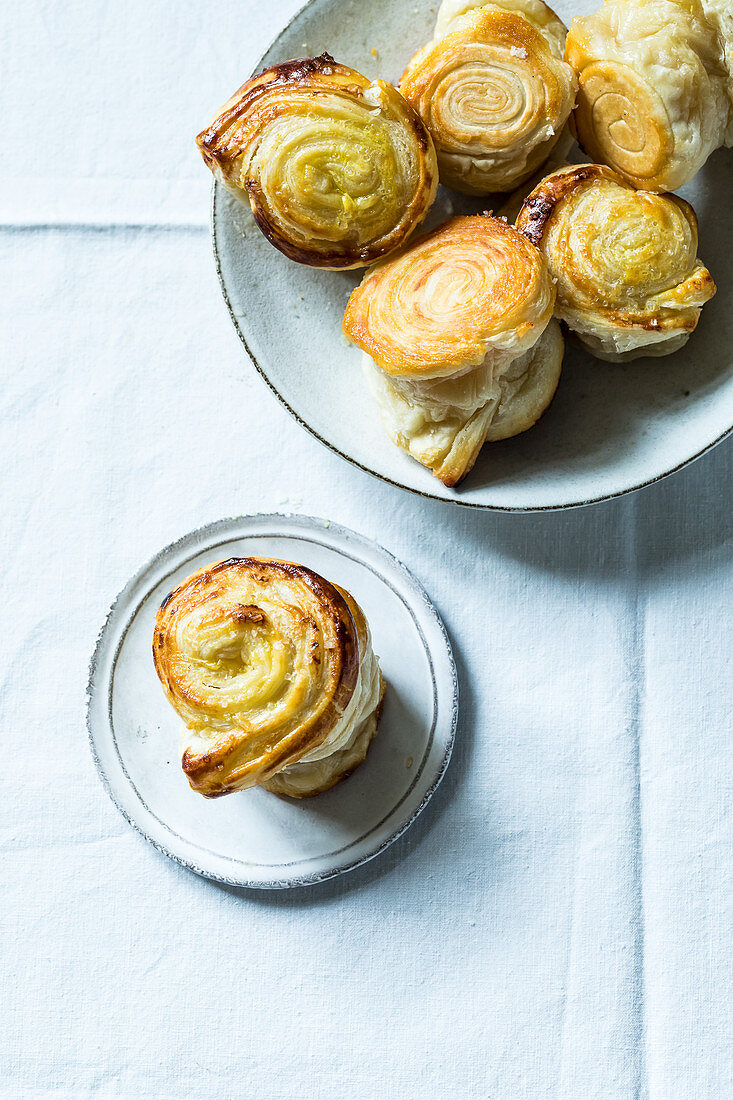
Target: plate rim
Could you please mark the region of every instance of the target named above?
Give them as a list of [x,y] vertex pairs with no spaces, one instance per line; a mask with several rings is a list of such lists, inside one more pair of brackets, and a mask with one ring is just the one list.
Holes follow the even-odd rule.
[[[425,808],[445,776],[454,748],[460,700],[459,683],[455,659],[445,624],[423,585],[401,560],[375,540],[334,521],[299,513],[285,512],[263,513],[258,512],[221,518],[193,529],[155,552],[132,575],[114,598],[97,635],[89,663],[86,691],[85,717],[88,743],[97,774],[109,798],[128,824],[159,852],[203,878],[240,889],[280,890],[314,885],[335,878],[375,859],[408,830]],[[451,680],[450,723],[442,755],[431,779],[420,800],[406,819],[369,853],[322,871],[314,871],[288,878],[255,881],[223,875],[200,867],[194,861],[176,853],[148,833],[144,825],[135,820],[117,796],[97,750],[92,718],[92,707],[111,623],[125,597],[173,552],[208,535],[230,528],[235,524],[245,524],[249,520],[288,521],[312,531],[332,530],[385,556],[404,577],[420,599],[424,610],[436,626],[443,645]],[[339,547],[327,547],[337,552]]]
[[[215,178],[212,182],[210,209],[210,234],[217,277],[230,319],[250,361],[280,403],[295,421],[323,446],[351,465],[386,484],[429,500],[436,500],[446,505],[507,514],[528,514],[554,512],[586,507],[627,496],[659,482],[689,466],[721,443],[733,433],[733,423],[718,436],[692,455],[660,474],[616,491],[560,504],[540,505],[499,505],[466,500],[459,497],[447,497],[402,483],[365,465],[326,439],[295,410],[278,390],[256,358],[236,317],[223,277],[217,238],[217,200],[224,189]],[[306,0],[282,26],[270,41],[253,68],[250,77],[260,73],[266,56],[276,45],[282,36],[302,14],[319,0]]]

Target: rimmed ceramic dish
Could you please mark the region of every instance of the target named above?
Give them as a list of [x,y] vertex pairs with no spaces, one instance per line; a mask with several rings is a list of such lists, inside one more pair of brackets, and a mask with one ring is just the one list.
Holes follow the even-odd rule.
[[[458,691],[455,666],[445,630],[425,591],[402,564],[375,543],[331,522],[300,516],[256,515],[218,522],[194,532],[160,552],[131,579],[114,604],[99,637],[91,667],[88,694],[88,726],[93,755],[107,791],[128,821],[162,852],[200,874],[238,887],[285,888],[310,884],[332,877],[372,859],[404,832],[426,805],[442,778],[450,758],[457,719]],[[151,643],[156,609],[167,593],[198,568],[232,556],[269,556],[303,563],[350,591],[365,612],[387,686],[380,728],[363,766],[335,788],[310,800],[283,799],[257,788],[208,801],[191,790],[181,768],[178,751],[180,720],[166,700],[153,667]]]
[[[538,426],[513,440],[485,446],[473,471],[458,489],[449,490],[389,441],[362,373],[359,351],[343,342],[340,324],[348,297],[363,273],[318,271],[293,263],[269,245],[255,225],[248,208],[215,184],[212,209],[213,244],[221,286],[234,325],[253,363],[296,420],[337,454],[382,479],[419,494],[475,507],[509,511],[532,511],[572,507],[607,499],[643,487],[683,467],[722,440],[733,428],[733,322],[730,306],[733,271],[733,219],[718,216],[728,208],[733,151],[720,150],[683,194],[693,204],[700,218],[700,254],[718,282],[719,296],[706,306],[697,332],[684,350],[664,359],[645,359],[623,366],[608,365],[569,345],[558,395]],[[311,0],[288,24],[259,62],[256,71],[288,58],[327,52],[371,77],[380,76],[396,84],[410,56],[430,38],[437,8],[404,0]],[[426,225],[437,224],[455,212],[475,212],[492,206],[488,201],[471,200],[441,188]],[[553,6],[566,23],[590,5],[559,0]]]

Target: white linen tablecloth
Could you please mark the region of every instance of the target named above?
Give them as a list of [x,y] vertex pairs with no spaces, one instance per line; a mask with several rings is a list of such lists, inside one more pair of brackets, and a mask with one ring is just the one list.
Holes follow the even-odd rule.
[[[124,4],[32,0],[3,7],[1,247],[3,253],[2,574],[3,891],[0,911],[3,1012],[0,1095],[10,1097],[233,1097],[410,1100],[426,1097],[718,1100],[733,1096],[731,840],[731,596],[733,447],[727,443],[667,481],[623,500],[578,511],[530,516],[483,514],[419,499],[372,479],[325,450],[290,419],[249,365],[220,302],[207,231],[209,179],[191,143],[207,116],[239,84],[296,2],[130,0]],[[454,761],[431,807],[399,842],[367,867],[318,887],[283,893],[240,892],[203,881],[162,857],[124,822],[99,784],[86,743],[84,701],[89,655],[109,604],[134,570],[161,546],[202,523],[245,512],[279,510],[327,516],[376,539],[408,564],[430,592],[451,633],[461,678],[462,704]]]

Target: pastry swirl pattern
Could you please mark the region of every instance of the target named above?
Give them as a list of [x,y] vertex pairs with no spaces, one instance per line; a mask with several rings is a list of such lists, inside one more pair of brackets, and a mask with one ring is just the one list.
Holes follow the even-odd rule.
[[243,201],[248,201],[259,226],[271,243],[291,259],[314,267],[347,268],[363,266],[399,247],[422,220],[435,197],[439,177],[433,142],[416,112],[390,84],[371,80],[325,55],[278,64],[244,84],[197,139],[203,158],[216,176]]
[[[550,325],[556,294],[546,265],[536,247],[504,221],[487,215],[455,218],[411,243],[395,256],[375,266],[351,295],[344,318],[344,334],[367,355],[367,371],[391,439],[434,472],[447,486],[455,485],[469,472],[485,440],[503,438],[531,426],[550,402],[559,378],[563,348],[558,328]],[[521,390],[522,403],[513,405]]]
[[458,190],[479,195],[509,190],[533,173],[548,156],[566,124],[574,102],[577,81],[571,68],[555,53],[557,36],[545,31],[565,30],[552,16],[536,25],[532,21],[537,8],[545,5],[492,3],[477,7],[444,22],[444,33],[414,55],[401,79],[400,90],[422,116],[435,141],[442,183]]
[[536,248],[501,219],[480,215],[455,217],[429,233],[418,238],[397,255],[371,268],[349,299],[344,320],[345,335],[365,351],[391,376],[435,377],[454,375],[484,363],[486,357],[512,359],[531,349],[551,318],[555,293],[545,264]]
[[157,613],[153,642],[154,665],[167,696],[184,722],[182,765],[192,787],[209,798],[258,785],[298,797],[318,793],[335,784],[362,761],[376,730],[383,684],[364,615],[350,594],[303,566],[288,562],[256,558],[233,558],[196,572],[165,599]]
[[573,120],[579,140],[588,155],[622,174],[633,186],[652,191],[674,191],[691,180],[715,149],[733,140],[733,75],[730,68],[733,45],[733,14],[725,0],[607,0],[599,12],[572,20],[566,47],[566,57],[579,76],[579,94]]
[[557,286],[556,313],[596,357],[611,361],[666,354],[683,346],[698,323],[702,306],[717,292],[712,276],[697,255],[697,220],[691,205],[676,196],[639,191],[605,166],[585,164],[563,168],[544,179],[527,198],[517,220],[517,228],[542,250]]

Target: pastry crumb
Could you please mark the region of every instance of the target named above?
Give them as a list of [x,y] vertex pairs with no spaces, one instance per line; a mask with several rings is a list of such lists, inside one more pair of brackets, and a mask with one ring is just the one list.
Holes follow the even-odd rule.
[[413,766],[414,760],[413,756],[409,756],[406,761],[406,765],[407,769],[409,769]]
[[378,59],[379,58],[379,54],[378,50],[374,47],[371,48],[371,53],[374,57]]

